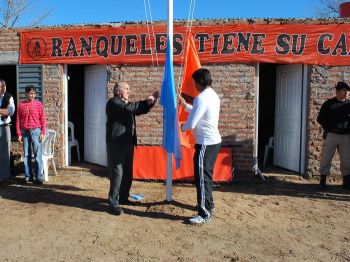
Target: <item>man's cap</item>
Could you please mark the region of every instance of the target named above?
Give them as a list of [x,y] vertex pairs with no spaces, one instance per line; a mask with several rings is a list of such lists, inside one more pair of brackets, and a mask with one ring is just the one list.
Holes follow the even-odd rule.
[[349,85],[344,82],[338,82],[336,86],[336,90],[346,89],[346,90],[350,91],[350,89]]

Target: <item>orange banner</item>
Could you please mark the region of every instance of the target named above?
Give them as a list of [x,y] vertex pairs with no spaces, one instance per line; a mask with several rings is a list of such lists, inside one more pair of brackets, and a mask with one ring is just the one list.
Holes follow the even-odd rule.
[[[248,63],[257,62],[280,63],[295,63],[329,65],[350,65],[350,24],[308,25],[301,24],[285,25],[268,25],[256,24],[248,25],[235,24],[231,25],[203,26],[192,27],[192,32],[195,38],[195,42],[201,63],[233,63],[237,62]],[[27,64],[82,64],[149,64],[159,62],[164,64],[166,43],[166,26],[160,26],[154,27],[154,35],[148,33],[147,27],[143,26],[133,27],[127,26],[122,27],[80,28],[29,30],[20,32],[20,64]],[[176,26],[174,30],[174,63],[181,63],[183,58],[186,27]]]

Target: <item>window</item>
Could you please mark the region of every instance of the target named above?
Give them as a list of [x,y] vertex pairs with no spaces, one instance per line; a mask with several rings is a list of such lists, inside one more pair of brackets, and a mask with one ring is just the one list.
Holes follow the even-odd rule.
[[25,87],[28,85],[33,85],[36,89],[36,99],[42,102],[43,100],[42,74],[42,65],[38,65],[34,64],[36,65],[18,65],[17,68],[17,100],[21,102],[21,101],[25,100]]

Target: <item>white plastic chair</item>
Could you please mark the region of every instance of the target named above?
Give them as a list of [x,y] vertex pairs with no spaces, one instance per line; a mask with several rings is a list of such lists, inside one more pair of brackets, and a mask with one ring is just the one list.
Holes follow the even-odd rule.
[[56,166],[55,167],[54,156],[54,152],[56,136],[56,131],[48,129],[46,133],[46,136],[44,142],[43,140],[42,149],[42,155],[43,167],[44,181],[48,181],[48,161],[51,160],[53,165],[53,170],[54,168],[55,175],[57,175]]
[[265,166],[268,158],[270,149],[273,149],[274,147],[274,137],[270,137],[268,142],[265,146],[264,158],[263,162],[263,166]]
[[77,148],[77,153],[79,163],[80,161],[80,153],[78,140],[75,138],[74,131],[74,125],[73,123],[69,121],[68,124],[68,148],[69,165],[71,165],[71,151],[72,147],[76,146]]

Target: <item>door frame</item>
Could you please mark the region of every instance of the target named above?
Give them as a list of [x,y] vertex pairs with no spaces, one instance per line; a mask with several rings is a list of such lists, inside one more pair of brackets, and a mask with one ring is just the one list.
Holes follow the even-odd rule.
[[[309,108],[309,103],[308,99],[309,95],[309,66],[306,64],[302,64],[302,94],[301,111],[301,115],[300,144],[301,142],[300,149],[300,155],[299,174],[304,175],[306,171],[307,151],[307,143],[308,139],[307,134],[307,124]],[[255,133],[255,138],[253,158],[258,158],[256,153],[258,145],[258,133],[259,131],[257,123],[255,129],[256,135]],[[260,82],[256,81],[257,92],[260,90]],[[259,116],[259,111],[260,110],[256,109],[255,118],[257,119]],[[259,105],[259,96],[256,96],[256,106]],[[261,63],[257,63],[255,68],[259,68],[260,64]],[[260,77],[260,72],[259,72],[256,77]],[[257,165],[257,160],[256,163]]]
[[[68,145],[68,64],[64,64],[63,67],[63,75],[62,73],[63,78],[62,82],[64,94],[63,96],[64,102],[64,162],[64,166],[69,166],[68,151],[69,150]],[[106,87],[106,103],[108,98],[108,93],[107,86]],[[107,80],[107,84],[108,84],[108,78]],[[99,65],[95,65],[96,66],[101,66]],[[91,65],[91,66],[95,66],[93,65]]]
[[303,64],[302,77],[302,96],[301,129],[301,143],[300,170],[300,174],[304,175],[306,171],[306,165],[307,157],[306,159],[307,151],[307,143],[308,139],[307,134],[307,130],[309,106],[308,100],[309,94],[309,68],[307,64]]
[[63,80],[64,100],[64,145],[64,164],[65,166],[69,166],[68,151],[68,126],[68,65],[66,64],[64,64],[63,69]]

